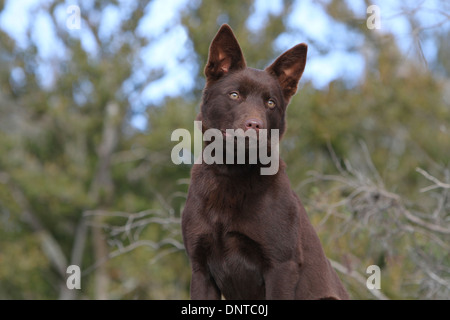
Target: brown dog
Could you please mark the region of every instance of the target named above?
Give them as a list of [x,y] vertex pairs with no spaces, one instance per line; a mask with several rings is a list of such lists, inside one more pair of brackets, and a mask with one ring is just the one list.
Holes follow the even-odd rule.
[[[262,175],[260,169],[266,165],[259,162],[255,164],[195,164],[192,169],[190,185],[186,204],[182,216],[182,227],[184,243],[192,265],[191,299],[220,299],[222,294],[226,299],[347,299],[348,295],[326,257],[319,240],[299,199],[292,190],[283,163],[280,159],[280,167],[276,174]],[[290,99],[295,92],[306,63],[307,45],[303,43],[295,46],[283,54],[271,65],[264,70],[247,68],[241,49],[230,27],[223,25],[212,42],[205,71],[207,82],[204,90],[200,113],[197,119],[202,121],[202,130],[217,129],[225,134],[225,129],[262,130],[278,129],[281,137],[285,129],[285,112]]]

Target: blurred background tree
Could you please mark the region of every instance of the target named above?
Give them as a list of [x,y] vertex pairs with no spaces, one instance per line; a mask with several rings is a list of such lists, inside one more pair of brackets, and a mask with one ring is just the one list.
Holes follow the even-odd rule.
[[[211,40],[222,23],[231,24],[250,67],[264,68],[279,54],[300,41],[309,43],[309,62],[299,91],[288,109],[288,129],[281,148],[293,187],[303,200],[328,255],[353,298],[428,299],[450,297],[450,155],[449,4],[442,0],[411,5],[398,2],[392,14],[386,16],[388,3],[380,3],[382,29],[366,28],[368,2],[322,1],[224,1],[169,2],[151,1],[79,1],[80,29],[68,28],[75,14],[64,1],[33,1],[20,36],[14,36],[9,28],[17,0],[0,3],[0,299],[188,299],[190,270],[181,239],[179,221],[189,181],[190,166],[171,163],[171,132],[178,127],[192,131],[204,83],[203,70]],[[66,268],[73,263],[82,269],[82,290],[66,290]],[[373,263],[381,267],[381,290],[367,290],[365,269]],[[402,20],[407,32],[401,37],[382,26],[389,22]],[[317,81],[320,75],[338,68],[345,71],[324,84]],[[322,36],[311,34],[317,23],[332,27]],[[158,25],[158,16],[167,16],[167,25]],[[358,60],[363,67],[360,73],[352,71]],[[432,14],[433,22],[420,17],[423,12]],[[408,50],[404,51],[404,38],[412,39]]]

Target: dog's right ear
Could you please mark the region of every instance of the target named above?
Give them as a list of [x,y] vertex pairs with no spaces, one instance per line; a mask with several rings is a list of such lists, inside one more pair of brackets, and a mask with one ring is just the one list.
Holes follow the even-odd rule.
[[205,68],[205,74],[207,78],[207,81],[214,81],[231,71],[246,68],[246,63],[240,47],[229,25],[223,24],[210,45],[208,62]]
[[270,74],[277,78],[283,91],[284,97],[287,103],[289,102],[291,97],[296,93],[297,89],[298,83],[303,73],[305,67],[308,47],[304,42],[295,46],[278,57],[275,62],[265,69]]

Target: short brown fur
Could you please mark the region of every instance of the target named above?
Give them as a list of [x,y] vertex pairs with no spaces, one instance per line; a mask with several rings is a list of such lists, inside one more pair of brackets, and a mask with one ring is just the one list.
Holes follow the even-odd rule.
[[[192,169],[187,201],[182,216],[182,227],[184,243],[192,265],[191,299],[220,299],[222,294],[226,299],[348,299],[348,295],[325,255],[318,237],[299,199],[292,190],[285,169],[285,164],[280,159],[280,168],[275,175],[260,175],[261,164],[195,164]],[[205,74],[207,79],[198,120],[202,120],[203,131],[212,128],[221,130],[241,128],[245,130],[248,123],[257,123],[258,127],[270,130],[280,129],[280,138],[285,130],[285,114],[287,105],[295,92],[306,63],[307,48],[306,44],[299,44],[283,54],[271,65],[263,71],[247,68],[241,49],[229,25],[223,25],[212,42]],[[266,103],[270,99],[276,103],[275,108],[269,108]],[[230,92],[237,92],[239,99],[230,99]]]

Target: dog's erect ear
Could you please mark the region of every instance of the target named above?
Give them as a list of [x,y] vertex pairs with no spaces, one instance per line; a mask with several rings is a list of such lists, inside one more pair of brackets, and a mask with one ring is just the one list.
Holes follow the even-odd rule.
[[281,86],[285,100],[289,102],[290,98],[296,93],[298,83],[303,73],[305,67],[307,55],[307,44],[301,43],[288,50],[279,57],[268,67],[265,70],[277,78]]
[[208,62],[205,68],[205,74],[208,80],[217,80],[228,72],[245,68],[246,64],[240,47],[230,27],[226,24],[223,24],[210,45]]

